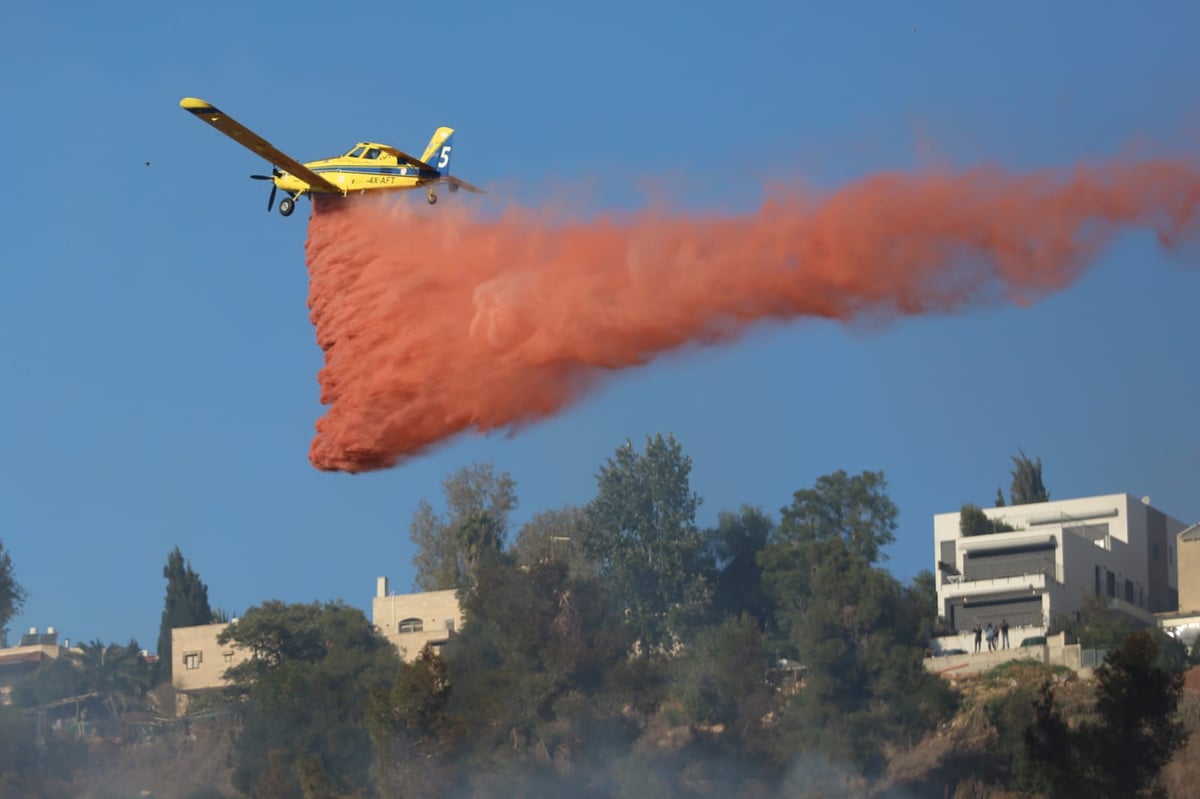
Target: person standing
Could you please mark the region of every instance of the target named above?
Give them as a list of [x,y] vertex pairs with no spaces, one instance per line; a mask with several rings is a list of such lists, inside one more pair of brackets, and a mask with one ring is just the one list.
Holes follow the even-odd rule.
[[1004,649],[1009,649],[1009,627],[1006,618],[1002,618],[1000,627],[1002,644]]
[[975,653],[979,653],[981,648],[982,630],[980,625],[977,621],[974,628],[974,648]]
[[986,635],[988,651],[993,651],[995,648],[995,639],[996,633],[992,623],[991,624],[990,620],[986,628]]

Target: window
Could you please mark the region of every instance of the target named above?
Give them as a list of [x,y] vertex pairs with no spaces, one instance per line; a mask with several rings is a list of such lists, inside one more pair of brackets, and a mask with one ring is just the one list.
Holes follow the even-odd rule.
[[1095,567],[1095,581],[1094,592],[1096,596],[1101,596],[1101,566],[1097,565]]
[[363,152],[365,148],[362,146],[357,146],[353,149],[347,155],[347,157],[352,157],[356,158],[361,157]]
[[1134,586],[1132,580],[1126,579],[1124,582],[1124,597],[1126,602],[1133,605],[1134,599]]
[[397,630],[400,633],[414,633],[423,631],[423,620],[418,618],[408,618],[399,622]]
[[372,159],[377,159],[380,155],[381,151],[377,148],[369,148],[363,158]]
[[1116,593],[1115,574],[1111,572],[1106,572],[1106,581],[1107,595],[1110,597],[1115,597]]
[[455,619],[446,619],[445,622],[445,630],[452,634],[455,632]]
[[233,656],[233,651],[225,651],[223,654],[224,662],[228,663],[232,662]]
[[198,669],[202,660],[201,652],[188,652],[183,655],[183,661],[186,669],[191,670]]

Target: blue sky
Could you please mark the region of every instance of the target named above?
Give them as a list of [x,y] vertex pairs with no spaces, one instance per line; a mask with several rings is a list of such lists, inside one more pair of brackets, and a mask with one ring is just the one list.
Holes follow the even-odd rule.
[[265,4],[9,4],[0,13],[0,133],[8,190],[0,194],[5,250],[0,309],[0,417],[7,423],[0,472],[0,533],[30,598],[9,633],[52,625],[69,639],[156,643],[167,553],[177,544],[209,587],[212,604],[236,613],[265,600],[341,599],[367,610],[378,574],[405,591],[412,579],[409,521],[421,497],[440,502],[440,480],[464,464],[488,459],[516,478],[521,504],[513,529],[538,510],[591,499],[597,468],[624,439],[672,431],[692,457],[702,525],[746,501],[774,511],[828,471],[884,470],[901,518],[889,565],[902,580],[932,565],[932,516],[968,501],[990,504],[1019,447],[1041,459],[1054,498],[1129,491],[1188,523],[1200,520],[1200,427],[1197,423],[1200,251],[1171,259],[1142,231],[1121,235],[1076,285],[1031,307],[998,307],[849,328],[813,319],[759,327],[730,347],[684,353],[620,374],[575,408],[513,436],[466,436],[394,470],[355,476],[315,472],[306,455],[320,407],[316,374],[323,361],[306,314],[305,200],[288,220],[265,212],[267,188],[246,178],[266,165],[178,108],[181,96],[207,98],[302,161],[336,154],[363,137],[417,150],[439,123],[456,126],[456,174],[528,206],[563,188],[586,186],[593,208],[636,206],[643,177],[687,181],[691,208],[753,208],[766,180],[783,175],[830,189],[879,169],[909,169],[932,157],[960,166],[989,161],[1019,170],[1100,159],[1124,149],[1200,151],[1200,50],[1194,46],[1200,10],[1194,3],[1008,4],[613,2],[582,7],[558,3],[333,6],[302,1]]

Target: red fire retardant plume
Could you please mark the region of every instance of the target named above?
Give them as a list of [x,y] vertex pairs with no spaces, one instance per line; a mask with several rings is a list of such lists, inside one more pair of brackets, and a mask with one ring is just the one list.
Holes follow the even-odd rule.
[[1024,303],[1071,285],[1113,235],[1131,227],[1152,228],[1167,248],[1196,233],[1200,219],[1200,168],[1191,162],[1153,160],[1022,174],[993,169],[868,177],[825,197],[786,192],[765,202],[757,212],[743,216],[694,215],[651,210],[619,218],[562,221],[543,211],[513,210],[490,216],[469,210],[461,200],[430,208],[407,195],[388,201],[319,203],[313,210],[307,245],[311,318],[326,362],[318,377],[327,414],[319,420],[309,459],[318,469],[354,472],[386,468],[462,431],[518,427],[558,412],[588,391],[605,372],[645,363],[673,347],[730,340],[756,321],[817,317],[845,320],[952,311],[999,299]]

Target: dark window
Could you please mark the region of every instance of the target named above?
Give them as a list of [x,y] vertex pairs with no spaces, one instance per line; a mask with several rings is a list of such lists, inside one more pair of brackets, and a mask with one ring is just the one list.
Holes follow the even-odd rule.
[[964,561],[964,579],[968,581],[989,580],[1038,574],[1043,574],[1053,578],[1056,570],[1055,555],[1055,543],[980,551],[968,553]]
[[1115,575],[1111,572],[1106,572],[1106,581],[1107,595],[1110,597],[1116,597],[1116,592]]
[[423,620],[419,618],[407,618],[398,623],[398,633],[411,633],[423,631]]
[[1132,581],[1127,578],[1124,582],[1124,587],[1125,601],[1130,604],[1134,604],[1134,586]]

